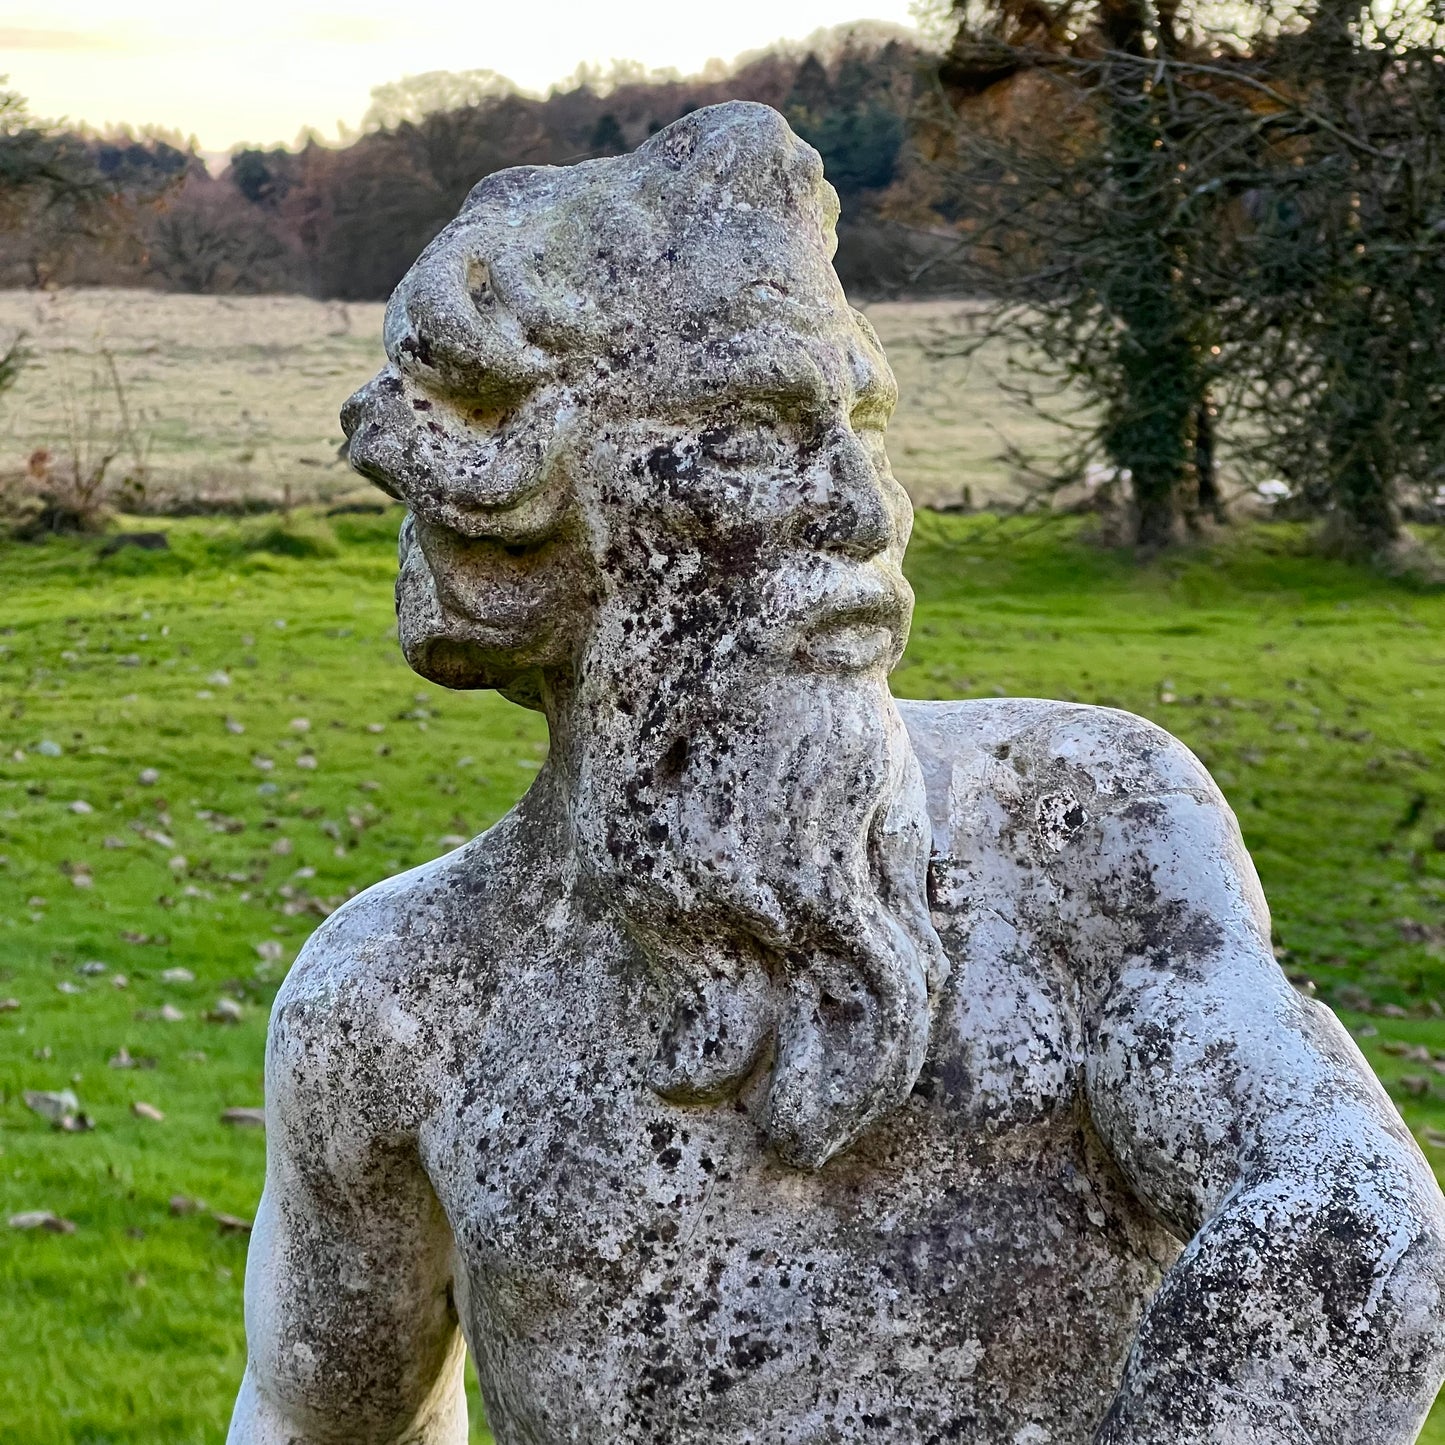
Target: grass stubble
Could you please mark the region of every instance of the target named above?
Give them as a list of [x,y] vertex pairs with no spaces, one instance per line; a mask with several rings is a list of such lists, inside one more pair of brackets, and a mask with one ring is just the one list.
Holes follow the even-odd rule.
[[[243,523],[175,522],[168,553],[128,549],[102,561],[93,542],[0,545],[0,998],[16,1003],[0,1011],[0,1216],[50,1209],[75,1231],[0,1230],[0,1443],[219,1442],[243,1364],[242,1291],[246,1235],[216,1217],[252,1218],[263,1177],[263,1131],[220,1122],[224,1109],[260,1106],[266,1012],[288,962],[325,912],[372,881],[440,853],[494,821],[524,789],[546,752],[542,720],[489,694],[450,694],[418,680],[399,659],[390,600],[397,514]],[[921,513],[908,560],[919,601],[910,649],[894,680],[899,696],[1040,695],[1111,704],[1151,717],[1183,738],[1210,766],[1236,811],[1274,907],[1277,953],[1299,988],[1314,989],[1340,1012],[1438,1169],[1445,1161],[1445,1020],[1440,1016],[1445,947],[1445,597],[1308,555],[1296,529],[1268,526],[1145,567],[1080,542],[1075,528]],[[25,1090],[73,1090],[94,1129],[63,1133],[24,1105]],[[1445,1417],[1422,1438],[1445,1445]],[[137,1101],[163,1112],[162,1121],[134,1114]]]
[[[78,412],[101,437],[118,430],[118,407],[102,368],[103,354],[113,358],[143,452],[148,508],[250,509],[293,499],[304,504],[349,497],[366,488],[339,457],[338,401],[370,378],[381,364],[382,304],[325,302],[291,296],[237,298],[98,288],[43,292],[0,289],[0,339],[24,331],[31,357],[0,413],[0,455],[9,465],[42,445],[64,454],[72,415]],[[957,336],[971,307],[963,302],[890,302],[867,306],[900,383],[900,403],[889,428],[889,449],[896,473],[919,505],[958,504],[966,477],[973,504],[1018,502],[1022,485],[1000,458],[1006,439],[1048,454],[1062,448],[1061,434],[1019,405],[999,385],[1004,353],[991,346],[977,362],[934,354],[940,338]],[[131,462],[122,454],[111,475],[118,480]]]

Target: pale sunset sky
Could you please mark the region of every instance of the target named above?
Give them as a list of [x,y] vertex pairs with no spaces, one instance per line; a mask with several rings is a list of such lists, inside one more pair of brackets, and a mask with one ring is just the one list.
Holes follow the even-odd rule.
[[356,127],[368,107],[371,87],[427,70],[491,69],[527,89],[543,90],[582,63],[626,59],[692,73],[714,57],[730,60],[742,52],[860,18],[910,24],[910,0],[726,0],[718,5],[689,0],[543,0],[539,3],[438,0],[252,0],[222,4],[203,0],[0,0],[0,70],[39,116],[92,124],[157,124],[197,138],[202,149],[221,153],[240,143],[291,143],[305,126],[335,137],[339,123]]

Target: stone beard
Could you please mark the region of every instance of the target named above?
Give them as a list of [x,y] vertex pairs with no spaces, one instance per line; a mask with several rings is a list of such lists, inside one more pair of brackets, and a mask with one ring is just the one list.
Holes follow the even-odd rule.
[[[898,516],[881,506],[839,525],[842,544],[821,565],[794,532],[777,534],[725,505],[743,464],[783,510],[835,471],[856,467],[872,482],[874,465],[854,440],[812,427],[812,460],[802,468],[785,439],[745,422],[717,430],[701,443],[648,436],[630,449],[613,437],[578,460],[578,491],[599,529],[596,621],[576,672],[573,823],[581,872],[626,915],[628,928],[677,1000],[652,1077],[662,1094],[680,1101],[714,1100],[738,1088],[768,1052],[771,1080],[760,1121],[780,1158],[815,1168],[908,1094],[924,1060],[932,1000],[946,968],[926,902],[929,828],[921,776],[884,675],[901,650],[913,598],[896,564]],[[858,332],[853,353],[836,349],[826,360],[887,386],[867,333]],[[725,568],[732,586],[704,586]]]
[[230,1445],[465,1445],[463,1360],[472,1349],[498,1445],[943,1445],[1410,1445],[1445,1374],[1445,1203],[1419,1150],[1335,1018],[1291,989],[1271,956],[1269,914],[1233,815],[1196,758],[1142,718],[1029,698],[896,704],[886,681],[904,648],[913,600],[901,569],[912,514],[882,445],[897,391],[872,327],[849,306],[830,264],[838,206],[817,159],[767,107],[732,103],[685,116],[627,157],[490,175],[402,281],[387,310],[387,366],[343,411],[353,465],[406,504],[397,588],[400,642],[413,669],[451,688],[490,688],[546,714],[552,747],[536,782],[508,815],[468,845],[355,897],[316,931],[277,997],[267,1046],[268,1168],[246,1275],[248,1362]]
[[614,710],[618,723],[581,743],[574,817],[581,866],[589,881],[615,902],[647,956],[668,980],[677,1002],[652,1079],[663,1095],[682,1101],[714,1100],[739,1087],[770,1047],[774,1056],[763,1128],[784,1161],[815,1168],[906,1097],[924,1061],[933,997],[946,968],[926,904],[928,824],[921,776],[892,698],[876,679],[822,674],[748,676],[750,669],[721,663],[708,709],[669,693],[681,679],[664,671],[637,696],[636,675],[591,658],[583,670],[582,696]]

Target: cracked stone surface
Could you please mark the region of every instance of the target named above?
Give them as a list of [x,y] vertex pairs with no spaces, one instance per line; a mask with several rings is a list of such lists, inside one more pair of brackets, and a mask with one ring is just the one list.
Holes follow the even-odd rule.
[[321,926],[289,975],[274,1010],[267,1060],[268,1174],[246,1275],[249,1360],[231,1442],[465,1442],[464,1351],[470,1345],[500,1445],[812,1445],[848,1441],[1014,1445],[1399,1445],[1414,1440],[1445,1370],[1445,1206],[1424,1159],[1347,1034],[1325,1008],[1294,993],[1272,959],[1267,907],[1232,813],[1198,760],[1153,724],[1113,710],[1034,700],[895,703],[886,681],[906,638],[912,599],[900,569],[911,513],[882,448],[896,389],[875,335],[845,299],[830,266],[837,206],[817,158],[768,108],[736,103],[692,113],[626,157],[488,176],[402,282],[387,313],[388,366],[345,409],[353,463],[407,505],[397,590],[402,648],[417,672],[454,688],[494,688],[548,716],[551,755],[526,797],[487,834],[355,898]]

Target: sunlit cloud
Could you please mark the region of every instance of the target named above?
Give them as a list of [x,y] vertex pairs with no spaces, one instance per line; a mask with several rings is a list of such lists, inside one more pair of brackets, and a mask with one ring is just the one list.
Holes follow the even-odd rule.
[[0,27],[0,52],[8,49],[34,51],[83,51],[114,50],[124,48],[125,43],[117,34],[104,32],[24,27]]
[[220,153],[237,144],[288,143],[309,127],[340,136],[359,124],[369,107],[371,88],[412,73],[487,68],[538,94],[585,62],[631,59],[646,67],[697,71],[712,57],[729,59],[785,36],[801,38],[817,28],[868,16],[906,23],[911,0],[729,0],[726,6],[707,7],[670,0],[628,0],[602,7],[593,0],[541,0],[535,5],[489,6],[470,0],[247,0],[244,5],[198,4],[193,0],[0,0],[0,74],[8,74],[7,86],[28,98],[33,114],[95,125],[154,124],[197,137],[204,150]]
[[370,46],[384,44],[394,39],[403,28],[402,23],[339,13],[323,13],[301,19],[286,30],[289,36],[321,44]]

